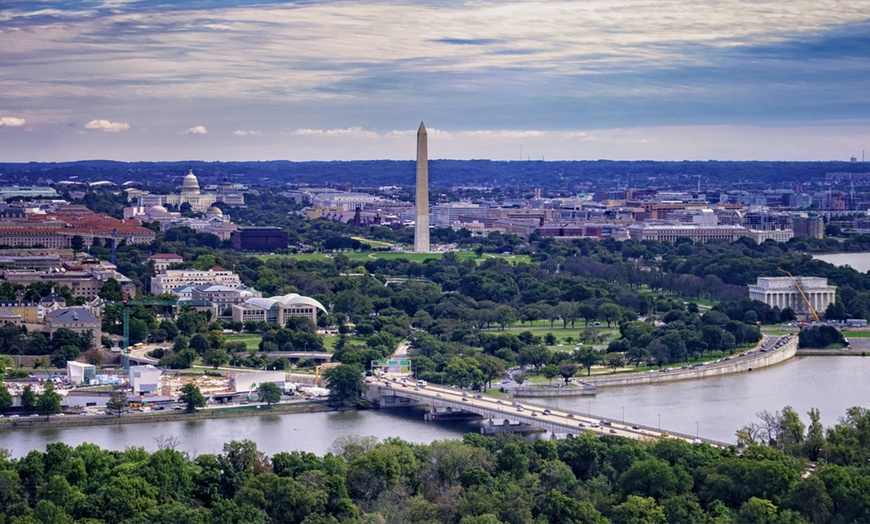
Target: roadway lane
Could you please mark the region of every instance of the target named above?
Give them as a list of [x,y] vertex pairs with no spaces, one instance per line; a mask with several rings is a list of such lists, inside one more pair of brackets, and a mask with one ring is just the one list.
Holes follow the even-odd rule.
[[[548,423],[564,428],[563,433],[592,432],[599,434],[611,434],[635,439],[678,438],[691,442],[696,440],[690,437],[671,435],[668,431],[641,427],[627,422],[617,423],[586,414],[574,413],[510,399],[504,399],[481,394],[475,392],[430,385],[419,389],[409,380],[403,384],[399,379],[392,381],[384,379],[373,379],[372,385],[387,390],[392,390],[399,395],[417,399],[425,403],[427,400],[452,402],[458,408],[468,407],[470,412],[477,408],[497,412],[501,418],[537,425]],[[700,440],[716,445],[722,445],[723,443],[702,439]],[[391,386],[385,386],[388,381]]]

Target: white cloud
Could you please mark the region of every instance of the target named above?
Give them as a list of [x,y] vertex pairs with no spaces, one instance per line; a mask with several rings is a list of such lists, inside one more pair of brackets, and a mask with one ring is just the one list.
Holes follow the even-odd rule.
[[114,122],[107,120],[92,120],[84,125],[85,129],[99,130],[105,132],[117,132],[129,130],[131,126],[127,123],[121,122]]
[[262,132],[261,132],[257,130],[235,130],[232,134],[235,136],[257,136],[262,135]]
[[357,126],[343,129],[299,129],[293,132],[294,135],[303,136],[345,137],[376,138],[378,137],[377,132],[369,131]]
[[0,127],[20,127],[25,125],[26,121],[24,118],[10,117],[0,117]]
[[466,131],[462,133],[463,135],[479,137],[517,138],[541,137],[545,134],[543,131],[531,130],[476,130],[472,131]]
[[208,132],[206,127],[205,127],[201,125],[190,128],[184,132],[184,134],[199,135],[204,135],[208,133]]

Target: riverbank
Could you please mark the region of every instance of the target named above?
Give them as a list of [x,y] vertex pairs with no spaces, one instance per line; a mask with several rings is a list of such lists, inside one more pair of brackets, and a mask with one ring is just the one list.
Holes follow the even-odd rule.
[[119,425],[176,422],[190,420],[220,419],[272,415],[279,415],[341,411],[356,408],[335,408],[328,405],[324,402],[312,401],[301,403],[257,407],[256,405],[233,409],[205,409],[193,413],[177,412],[128,415],[119,417],[115,416],[96,416],[86,417],[77,415],[53,416],[47,420],[43,417],[33,418],[5,419],[0,425],[0,433],[4,430],[38,428],[60,428],[98,426],[115,426]]
[[676,381],[698,379],[748,372],[780,364],[794,357],[797,353],[798,337],[793,335],[784,343],[778,347],[766,349],[770,344],[761,343],[752,351],[710,364],[687,369],[675,369],[662,372],[652,372],[600,377],[585,377],[584,381],[593,385],[597,388],[636,385],[645,385]]
[[833,356],[858,357],[863,357],[868,356],[868,351],[859,351],[847,350],[847,351],[835,349],[816,349],[810,348],[808,349],[799,349],[797,352],[797,356],[824,356],[828,357]]

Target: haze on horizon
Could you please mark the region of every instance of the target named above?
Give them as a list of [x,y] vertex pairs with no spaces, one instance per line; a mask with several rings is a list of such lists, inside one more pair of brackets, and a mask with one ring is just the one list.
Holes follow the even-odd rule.
[[72,0],[5,0],[0,11],[0,162],[59,161],[99,158],[117,160],[330,160],[414,158],[414,133],[421,119],[427,124],[432,158],[684,160],[844,160],[870,149],[870,60],[870,7],[864,0],[738,0],[440,1]]

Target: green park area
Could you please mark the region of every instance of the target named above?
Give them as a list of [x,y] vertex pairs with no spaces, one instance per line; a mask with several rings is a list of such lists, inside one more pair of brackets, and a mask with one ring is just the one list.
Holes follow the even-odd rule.
[[[262,335],[256,334],[242,333],[244,334],[232,334],[225,337],[227,342],[244,342],[248,350],[258,350]],[[339,335],[327,335],[322,337],[325,350],[329,352],[333,351],[339,339]],[[347,338],[348,342],[361,344],[365,341],[364,337],[350,336]]]
[[[431,253],[396,252],[389,251],[349,252],[291,254],[285,255],[272,254],[266,255],[260,255],[256,257],[264,260],[288,258],[309,261],[327,261],[339,255],[343,255],[352,261],[364,262],[377,259],[390,260],[400,259],[416,262],[423,262],[430,259],[441,260],[445,254],[441,252]],[[489,258],[498,258],[506,260],[512,263],[530,263],[530,256],[526,255],[496,254],[484,254],[479,258],[476,253],[469,251],[451,251],[459,261],[473,260],[479,263]]]

